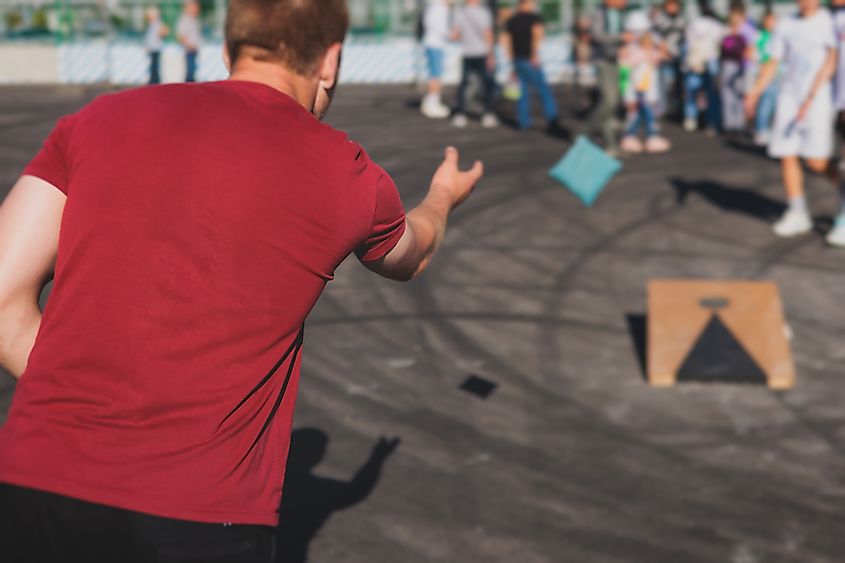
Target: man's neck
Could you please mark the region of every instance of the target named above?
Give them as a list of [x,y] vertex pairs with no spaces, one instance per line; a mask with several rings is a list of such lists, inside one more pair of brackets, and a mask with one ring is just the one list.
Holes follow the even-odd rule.
[[312,111],[313,101],[316,97],[317,83],[287,70],[277,64],[252,61],[246,62],[239,62],[232,71],[230,79],[264,84],[292,98],[308,111]]
[[812,17],[818,13],[819,9],[820,8],[815,8],[813,9],[807,10],[803,12],[801,12],[801,17],[804,18],[808,18]]

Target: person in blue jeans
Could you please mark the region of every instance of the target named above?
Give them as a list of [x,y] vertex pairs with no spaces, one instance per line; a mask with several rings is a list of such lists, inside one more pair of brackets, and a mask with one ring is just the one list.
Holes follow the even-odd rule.
[[188,0],[184,5],[182,14],[177,23],[176,31],[178,39],[185,51],[186,76],[184,81],[193,83],[196,79],[197,65],[197,56],[202,43],[202,29],[200,19],[200,4],[195,0]]
[[543,20],[537,12],[537,6],[535,0],[521,0],[513,16],[506,22],[503,37],[506,52],[510,55],[514,65],[514,71],[520,83],[521,95],[517,105],[517,117],[518,125],[521,130],[527,130],[531,125],[531,102],[532,92],[536,91],[541,100],[548,130],[553,133],[560,130],[557,120],[558,112],[556,103],[541,66],[539,56],[539,48],[544,36]]
[[715,132],[719,128],[721,113],[718,86],[720,45],[725,32],[724,28],[720,20],[710,7],[709,0],[700,0],[699,16],[692,20],[687,29],[685,38],[686,50],[684,65],[685,74],[684,79],[685,90],[684,103],[684,127],[688,132],[698,129],[699,110],[698,105],[700,94],[705,94],[707,107],[706,114],[706,125],[708,132]]

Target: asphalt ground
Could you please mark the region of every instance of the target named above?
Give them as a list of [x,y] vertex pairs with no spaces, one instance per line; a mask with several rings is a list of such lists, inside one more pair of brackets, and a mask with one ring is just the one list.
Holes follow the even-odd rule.
[[[546,174],[569,145],[538,130],[521,134],[508,127],[483,131],[475,122],[463,130],[421,117],[412,105],[413,93],[406,87],[342,87],[328,120],[358,140],[395,178],[407,207],[419,202],[447,143],[458,146],[466,163],[483,158],[488,173],[472,198],[454,214],[442,249],[426,275],[406,285],[379,279],[351,260],[344,263],[307,323],[304,366],[280,537],[280,562],[665,562],[839,562],[845,558],[845,383],[843,377],[845,318],[845,252],[825,247],[822,236],[838,206],[835,194],[820,178],[808,179],[808,200],[818,220],[817,233],[788,240],[774,239],[769,225],[783,208],[777,165],[751,148],[665,126],[675,146],[668,155],[633,157],[589,211]],[[795,389],[777,394],[759,385],[689,384],[658,390],[645,384],[640,343],[647,281],[659,277],[772,280],[779,285],[792,332],[798,379]],[[87,88],[9,88],[0,90],[0,186],[9,187],[59,116],[75,110],[97,93]],[[0,376],[0,414],[5,412],[14,390],[12,378]],[[573,127],[571,95],[560,93],[566,124]],[[472,375],[483,398],[460,388]],[[398,445],[378,442],[381,436],[400,439]]]

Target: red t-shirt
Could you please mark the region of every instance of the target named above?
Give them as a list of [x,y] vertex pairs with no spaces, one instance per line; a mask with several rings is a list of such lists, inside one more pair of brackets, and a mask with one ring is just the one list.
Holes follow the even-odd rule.
[[275,525],[277,519],[301,360],[302,324],[338,265],[353,251],[364,261],[375,261],[391,251],[405,230],[405,215],[393,180],[344,134],[318,121],[291,98],[267,86],[253,82],[229,81],[196,85],[155,86],[100,97],[77,113],[61,120],[25,173],[45,179],[67,195],[60,235],[54,286],[28,366],[17,388],[8,418],[0,433],[0,481],[160,516],[205,522]]

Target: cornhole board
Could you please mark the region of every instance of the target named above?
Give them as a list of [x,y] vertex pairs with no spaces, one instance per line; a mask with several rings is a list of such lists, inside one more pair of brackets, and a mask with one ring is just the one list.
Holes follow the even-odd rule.
[[647,369],[649,382],[655,386],[672,386],[678,381],[762,383],[779,390],[791,388],[795,382],[795,370],[789,346],[789,329],[785,322],[782,305],[777,286],[770,282],[685,280],[658,279],[650,281],[648,287]]

